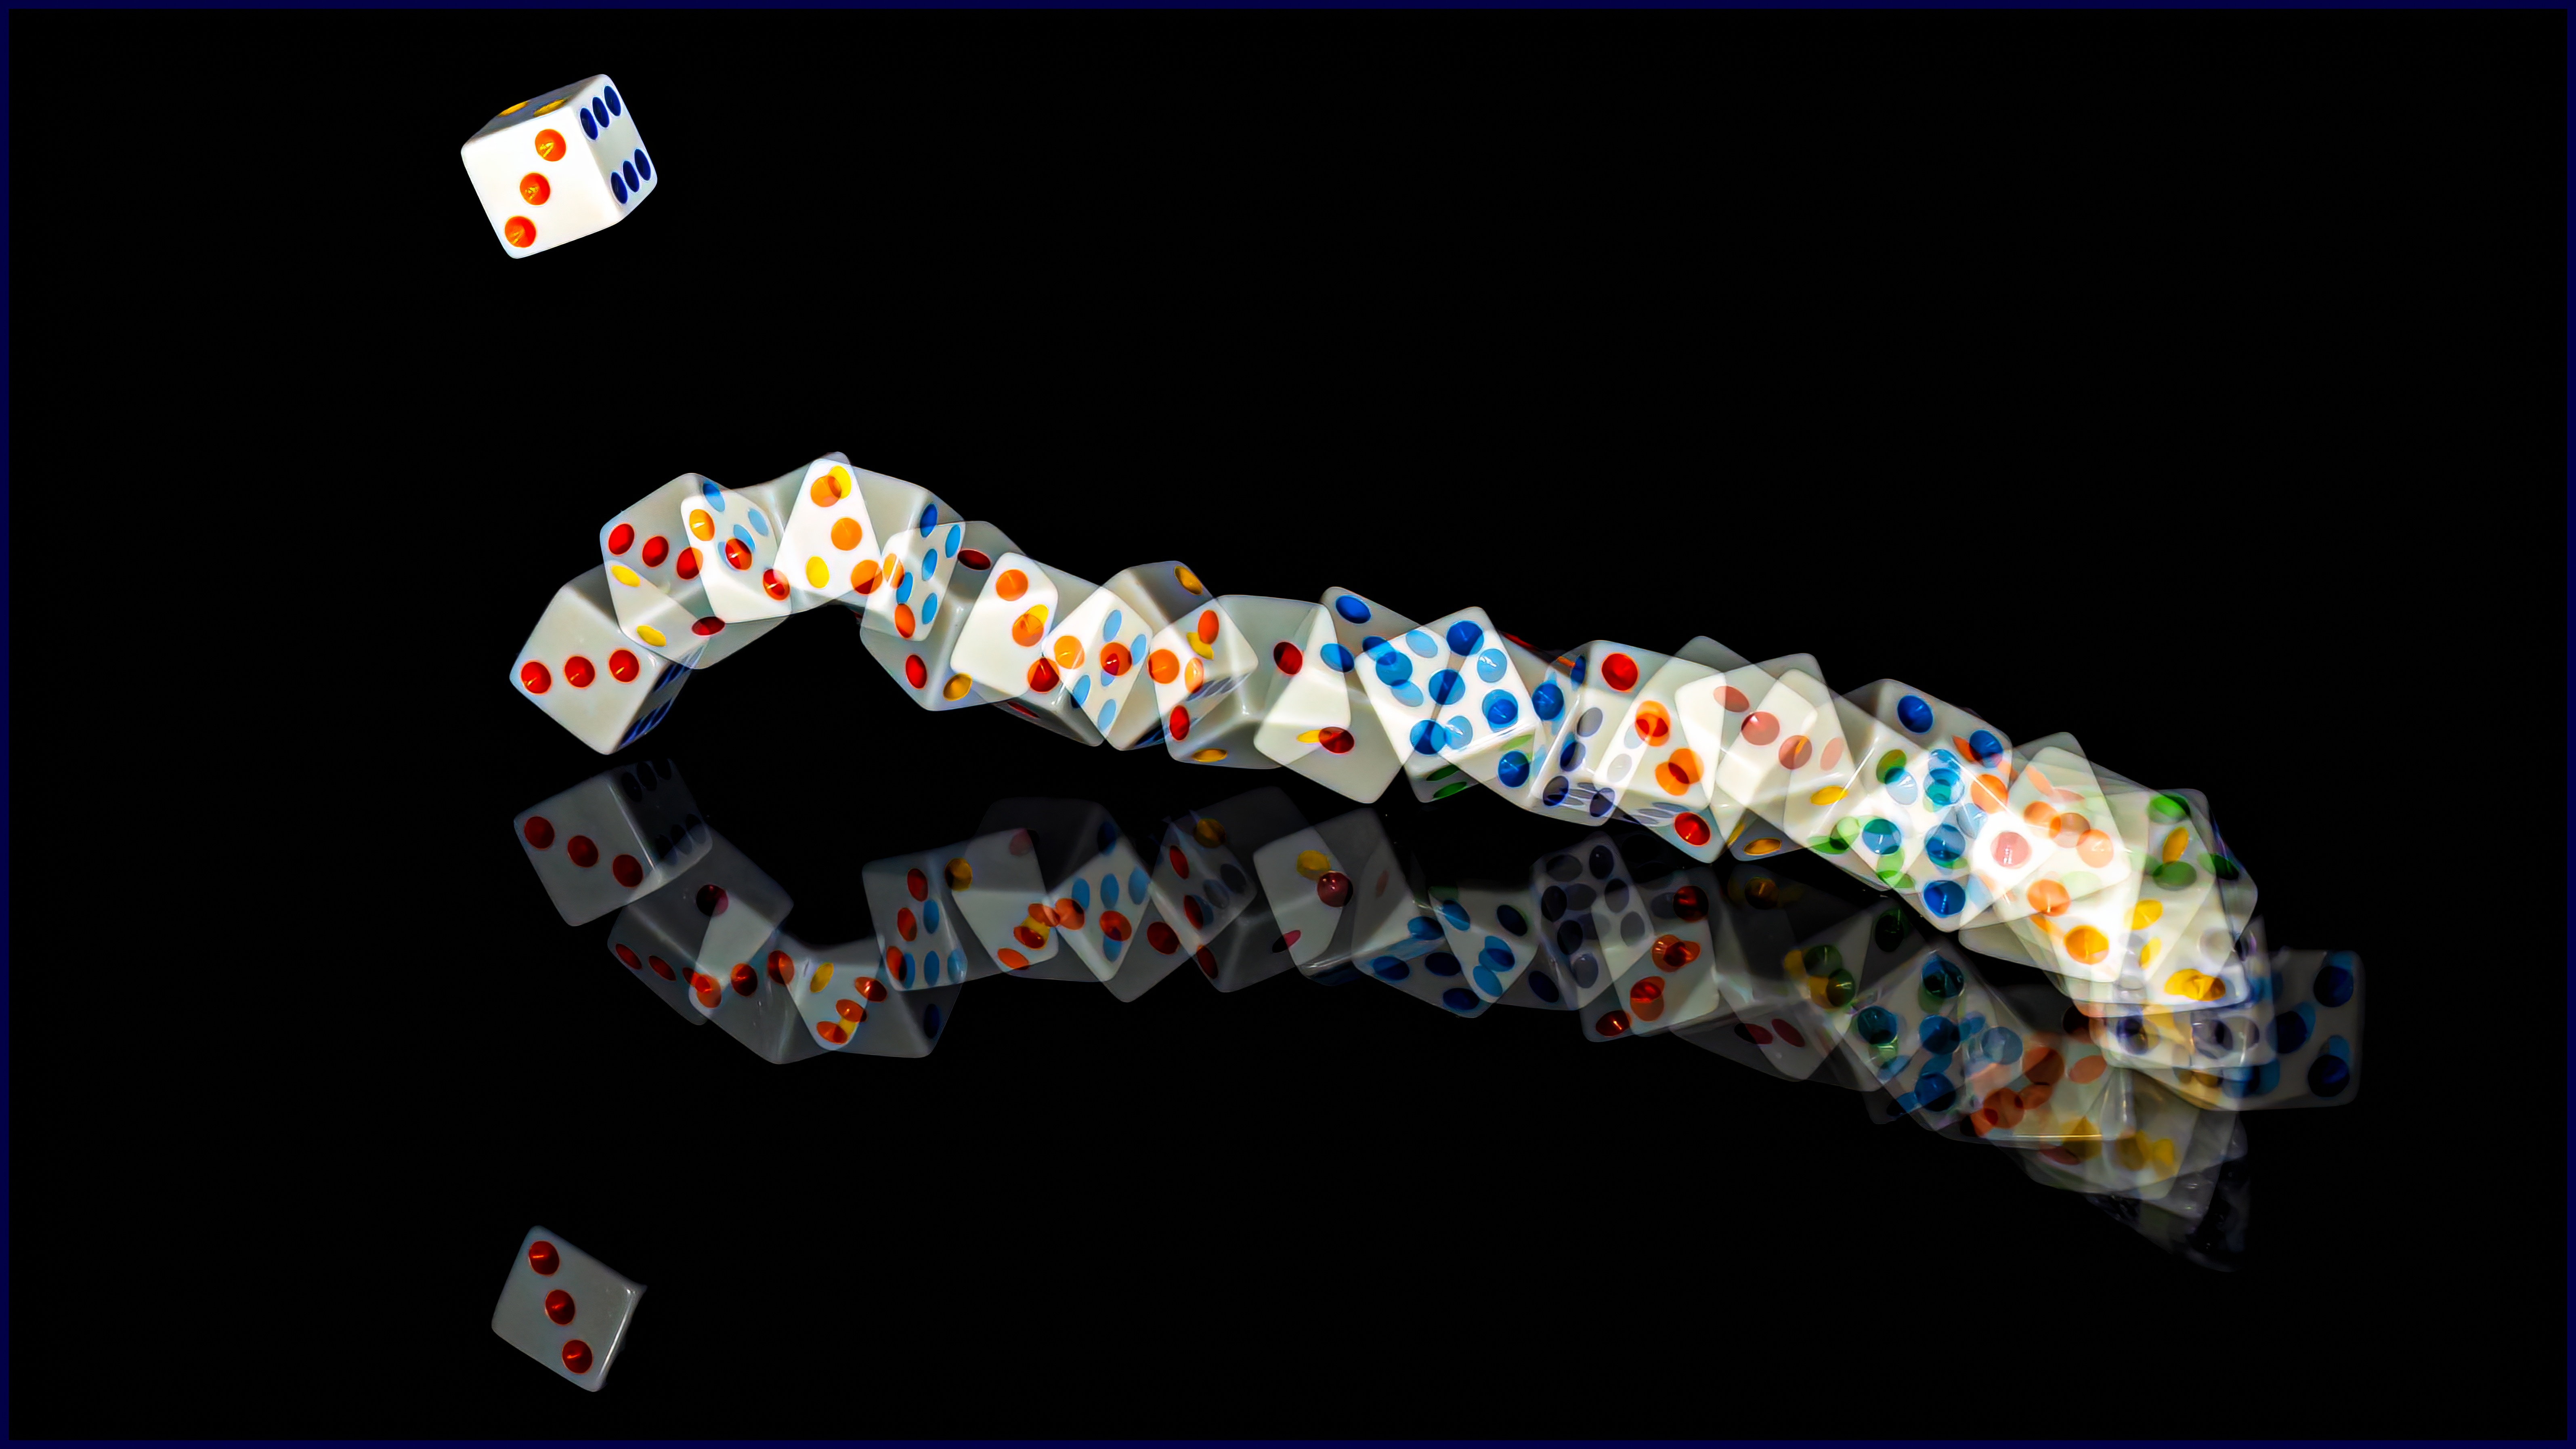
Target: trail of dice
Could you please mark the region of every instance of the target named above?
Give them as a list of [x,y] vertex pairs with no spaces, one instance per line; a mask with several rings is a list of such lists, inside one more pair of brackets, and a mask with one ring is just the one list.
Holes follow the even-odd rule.
[[2360,962],[2349,953],[2281,952],[2267,947],[2245,890],[2204,894],[2182,949],[2223,992],[2183,1008],[2123,1001],[2059,977],[2008,985],[1920,913],[1846,876],[1769,861],[1693,862],[1627,821],[1544,854],[1521,880],[1432,883],[1367,807],[1310,824],[1279,789],[1263,787],[1166,821],[1150,844],[1128,836],[1098,803],[1032,797],[996,801],[968,841],[869,863],[859,873],[876,934],[847,944],[811,945],[785,932],[789,894],[707,825],[668,761],[643,761],[606,772],[521,813],[513,832],[568,924],[618,912],[607,942],[613,957],[691,1025],[709,1022],[772,1063],[825,1055],[924,1056],[937,1045],[968,982],[991,975],[1096,982],[1131,1001],[1186,963],[1222,992],[1292,972],[1329,985],[1368,977],[1460,1017],[1508,1006],[1568,1012],[1594,1042],[1666,1033],[1770,1075],[1858,1090],[1877,1116],[2008,1148],[2034,1180],[2089,1195],[2174,1249],[2225,1267],[2243,1222],[2240,1111],[2348,1102],[2357,1090]]
[[[837,452],[743,491],[685,473],[613,517],[599,530],[602,561],[561,588],[512,665],[512,687],[597,751],[614,754],[659,724],[686,683],[797,613],[836,603],[858,614],[864,646],[917,706],[936,711],[991,704],[1071,739],[1227,768],[1289,768],[1365,804],[1402,776],[1423,801],[1484,789],[1527,811],[1586,824],[1630,820],[1697,862],[1811,851],[1870,887],[1892,891],[1942,932],[1987,931],[1995,948],[2131,1004],[2204,1005],[2226,987],[2176,963],[2175,945],[2210,892],[2252,894],[2194,794],[2151,790],[2093,765],[2064,733],[2020,745],[1975,714],[1893,679],[1839,695],[1806,654],[1751,663],[1704,635],[1668,655],[1609,640],[1554,654],[1531,649],[1472,607],[1421,624],[1339,586],[1312,602],[1212,593],[1179,561],[1134,566],[1098,586],[1022,554],[1011,539],[919,486],[853,467]],[[2188,882],[2173,900],[2141,892]]]

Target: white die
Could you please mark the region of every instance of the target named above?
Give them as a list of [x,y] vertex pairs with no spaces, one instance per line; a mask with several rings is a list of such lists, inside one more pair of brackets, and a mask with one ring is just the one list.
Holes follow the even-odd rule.
[[654,727],[690,677],[691,669],[633,644],[619,629],[604,571],[592,567],[560,587],[511,665],[510,685],[596,752],[612,755]]
[[661,889],[701,856],[709,837],[685,786],[668,761],[639,761],[594,777],[534,805],[514,819],[512,828],[555,906],[568,925],[580,925]]
[[616,224],[657,187],[657,171],[618,89],[607,75],[597,75],[517,104],[492,118],[459,149],[469,177],[505,254],[515,258],[533,255]]
[[493,1331],[505,1341],[586,1390],[598,1391],[623,1343],[645,1286],[625,1277],[541,1225],[529,1229],[503,1287],[492,1320]]
[[952,1014],[963,985],[899,992],[888,990],[878,942],[874,936],[836,946],[810,946],[782,932],[778,944],[794,964],[791,994],[805,1029],[824,1052],[916,1058],[930,1054]]

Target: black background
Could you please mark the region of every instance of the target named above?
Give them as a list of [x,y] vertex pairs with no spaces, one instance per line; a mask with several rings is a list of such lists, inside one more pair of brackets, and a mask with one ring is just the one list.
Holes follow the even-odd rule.
[[[2565,1381],[2555,909],[2547,672],[2559,611],[2563,17],[612,15],[11,16],[17,898],[11,1007],[11,1432],[79,1434],[2558,1434]],[[1552,1013],[1454,1020],[1385,989],[1279,980],[1224,997],[1178,975],[1132,1006],[1066,984],[977,985],[932,1058],[768,1065],[615,979],[602,924],[564,929],[503,832],[509,816],[603,764],[504,688],[512,651],[610,512],[683,470],[757,481],[829,449],[925,486],[1086,577],[1177,555],[1222,591],[1310,598],[1344,583],[1422,619],[1471,602],[1537,644],[1718,638],[1752,659],[1812,650],[1840,688],[1896,676],[2157,785],[2205,790],[2280,943],[2361,951],[2371,994],[2360,1100],[2254,1120],[2256,1267],[2206,1274],[1976,1148],[1867,1122],[1849,1094],[1767,1080],[1669,1040],[1592,1047]],[[805,940],[861,933],[858,863],[967,835],[996,795],[1104,799],[1132,826],[1266,782],[1329,810],[1305,782],[1076,748],[994,712],[909,710],[830,609],[697,679],[655,736],[721,828],[796,895]],[[501,105],[605,68],[667,179],[626,224],[524,262],[499,255],[454,148]],[[609,1388],[577,1394],[490,1334],[490,1302],[533,1221],[652,1286]],[[1389,828],[1452,871],[1525,862],[1563,834],[1481,795],[1421,813],[1395,791]],[[2494,802],[2528,794],[2540,851],[2499,850]]]

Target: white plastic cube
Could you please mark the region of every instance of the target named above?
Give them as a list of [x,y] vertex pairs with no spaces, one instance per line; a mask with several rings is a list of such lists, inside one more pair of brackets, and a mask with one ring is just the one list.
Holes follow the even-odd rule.
[[470,179],[506,256],[528,257],[616,224],[658,186],[658,172],[641,139],[624,97],[609,76],[595,75],[512,106],[491,119],[459,149]]

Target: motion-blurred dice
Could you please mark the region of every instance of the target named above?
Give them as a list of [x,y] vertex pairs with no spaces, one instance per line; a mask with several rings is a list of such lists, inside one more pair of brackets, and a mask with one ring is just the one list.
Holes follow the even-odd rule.
[[617,224],[656,187],[656,171],[621,93],[608,76],[596,75],[511,106],[492,118],[460,148],[467,172],[505,254],[527,257]]

